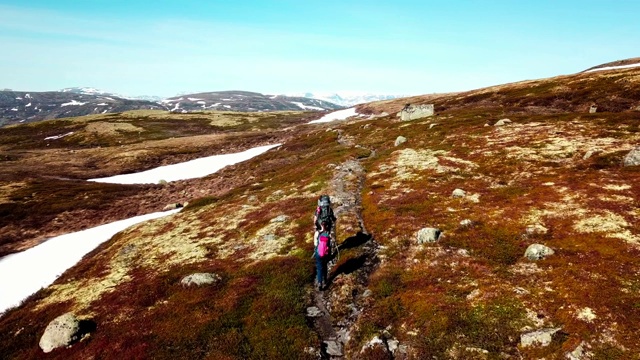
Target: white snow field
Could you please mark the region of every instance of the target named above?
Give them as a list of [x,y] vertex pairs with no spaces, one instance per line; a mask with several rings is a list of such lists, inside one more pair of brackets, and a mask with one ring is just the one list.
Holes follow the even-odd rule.
[[93,228],[52,238],[34,247],[19,253],[12,254],[0,259],[0,315],[9,308],[19,305],[21,301],[36,292],[41,288],[52,284],[62,273],[82,259],[82,257],[117,233],[135,224],[148,220],[170,215],[182,210],[178,209],[172,211],[152,213],[98,226]]
[[177,164],[164,166],[137,173],[119,175],[103,178],[89,179],[89,181],[107,183],[130,184],[158,183],[161,179],[167,182],[197,178],[206,176],[216,172],[226,166],[231,165],[248,160],[282,144],[273,144],[254,148],[238,153],[218,155],[207,157],[197,159]]
[[311,121],[307,124],[323,123],[338,120],[344,120],[352,116],[358,115],[355,108],[347,108],[349,109],[339,110],[325,115],[319,119]]
[[617,66],[613,66],[598,68],[585,71],[586,72],[590,72],[601,71],[619,69],[624,69],[636,67],[640,66],[640,63],[635,63],[637,64],[621,65]]

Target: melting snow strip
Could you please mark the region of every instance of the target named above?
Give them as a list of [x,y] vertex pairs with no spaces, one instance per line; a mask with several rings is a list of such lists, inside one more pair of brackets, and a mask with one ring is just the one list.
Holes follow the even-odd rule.
[[322,123],[329,122],[337,120],[344,120],[350,117],[358,115],[355,108],[356,107],[337,111],[328,114],[317,120],[310,121],[308,124]]

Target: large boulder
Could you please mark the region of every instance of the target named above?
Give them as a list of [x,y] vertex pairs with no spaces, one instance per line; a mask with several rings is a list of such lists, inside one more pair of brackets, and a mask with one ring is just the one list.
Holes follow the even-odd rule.
[[79,340],[81,336],[80,331],[80,322],[76,316],[70,312],[62,315],[56,318],[48,324],[39,342],[40,347],[46,354],[57,348],[67,346]]
[[623,165],[626,166],[636,166],[640,165],[640,147],[637,147],[631,151],[624,157],[623,161]]
[[433,116],[434,114],[434,104],[415,105],[411,105],[407,104],[405,107],[399,114],[402,121],[406,121],[413,120],[421,118]]
[[440,237],[442,233],[443,232],[439,229],[435,228],[423,228],[418,231],[416,236],[418,244],[429,243],[433,243],[437,241]]
[[181,281],[182,286],[189,286],[193,285],[197,286],[208,285],[213,284],[221,280],[220,276],[214,273],[196,273],[185,276]]
[[554,254],[554,251],[550,248],[544,245],[540,244],[531,244],[526,250],[524,256],[531,260],[539,260],[543,259],[548,256]]

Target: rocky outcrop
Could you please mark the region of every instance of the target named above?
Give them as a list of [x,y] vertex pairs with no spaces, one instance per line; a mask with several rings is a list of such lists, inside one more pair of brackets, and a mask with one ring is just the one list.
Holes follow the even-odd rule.
[[531,244],[526,250],[524,256],[530,260],[540,260],[546,258],[546,257],[554,254],[554,251],[550,248],[544,245],[540,244]]
[[547,234],[548,230],[547,228],[540,224],[531,224],[533,225],[528,225],[525,230],[525,233],[530,236],[533,235],[542,235]]
[[624,157],[623,161],[623,165],[626,166],[636,166],[640,165],[640,147],[637,147],[631,151]]
[[198,286],[214,284],[221,280],[221,278],[219,275],[212,273],[196,273],[186,276],[180,281],[183,286],[189,286],[193,285]]
[[431,243],[437,242],[443,232],[439,229],[435,228],[423,228],[418,231],[416,235],[417,240],[418,244]]

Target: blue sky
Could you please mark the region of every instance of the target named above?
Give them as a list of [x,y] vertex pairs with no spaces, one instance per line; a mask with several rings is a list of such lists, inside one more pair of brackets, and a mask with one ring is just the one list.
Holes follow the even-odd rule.
[[467,90],[509,82],[573,73],[606,62],[640,56],[640,1],[500,0],[423,1],[411,0],[379,1],[291,1],[192,1],[48,0],[0,1],[0,88],[30,91],[48,91],[74,86],[87,86],[128,95],[172,96],[179,93],[225,90],[245,90],[266,93],[333,92],[347,91],[387,94],[421,94]]

